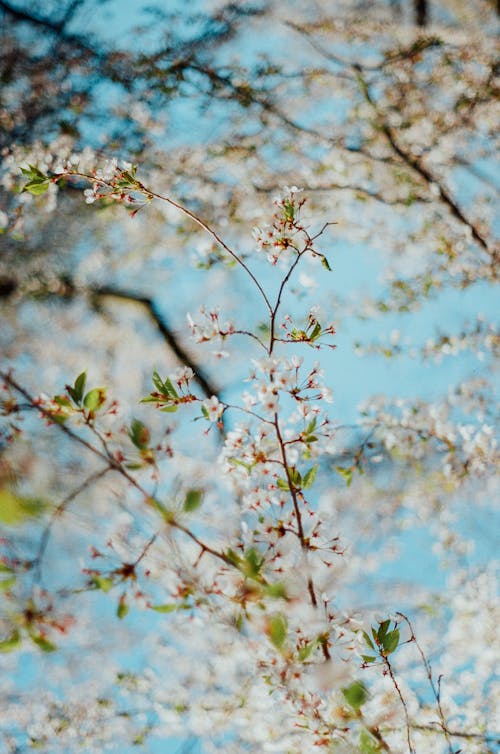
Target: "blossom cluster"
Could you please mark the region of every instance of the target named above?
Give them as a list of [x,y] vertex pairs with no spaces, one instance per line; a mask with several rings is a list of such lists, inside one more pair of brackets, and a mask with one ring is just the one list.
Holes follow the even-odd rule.
[[296,196],[303,190],[294,186],[284,187],[283,194],[275,198],[274,204],[277,209],[273,216],[272,224],[265,224],[260,227],[256,226],[253,230],[253,236],[256,242],[257,250],[265,253],[268,260],[272,265],[276,265],[279,261],[284,265],[291,262],[298,251],[297,243],[300,243],[300,232],[303,228],[300,224],[300,212],[305,200]]

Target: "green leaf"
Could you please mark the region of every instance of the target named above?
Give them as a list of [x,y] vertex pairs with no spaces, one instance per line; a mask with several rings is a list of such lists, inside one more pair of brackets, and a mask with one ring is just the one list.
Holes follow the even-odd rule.
[[106,392],[104,388],[94,388],[88,392],[85,396],[84,401],[84,405],[86,409],[90,412],[94,412],[103,405],[106,399]]
[[37,180],[35,179],[44,180],[48,179],[48,176],[41,172],[39,168],[31,164],[28,164],[28,169],[20,167],[20,169],[23,174],[24,175],[32,180]]
[[167,377],[164,382],[164,386],[168,395],[174,398],[179,398],[179,396],[170,379]]
[[152,380],[154,385],[159,393],[165,394],[166,390],[166,389],[158,373],[159,372],[154,371],[152,376]]
[[377,659],[376,657],[367,655],[361,655],[362,659],[365,663],[371,663],[376,661]]
[[161,411],[164,412],[175,412],[178,410],[178,406],[174,404],[173,405],[165,406],[161,408]]
[[362,729],[360,733],[359,742],[359,747],[361,754],[379,754],[382,750],[379,745],[375,738],[366,730]]
[[53,652],[57,650],[57,646],[52,642],[42,635],[34,634],[29,637],[32,639],[33,643],[37,645],[39,649],[40,649],[44,652],[48,653]]
[[265,587],[265,591],[268,596],[275,599],[287,599],[286,586],[281,582],[276,582]]
[[316,641],[309,642],[299,649],[298,654],[298,658],[300,662],[304,662],[310,656],[317,645]]
[[382,621],[379,626],[379,628],[377,632],[377,636],[379,641],[382,642],[383,638],[387,632],[389,628],[391,622],[389,618],[386,620]]
[[383,651],[384,650],[383,654],[386,655],[390,654],[395,651],[399,643],[400,637],[400,633],[398,629],[394,629],[386,635],[384,637],[382,640]]
[[375,651],[375,646],[367,632],[363,631],[362,634],[364,638],[366,643],[371,649]]
[[0,642],[0,652],[7,653],[15,649],[20,646],[22,642],[21,635],[19,630],[15,630],[10,636]]
[[317,423],[317,419],[315,416],[310,423],[308,425],[305,430],[304,434],[309,435],[315,430]]
[[150,431],[139,419],[133,419],[128,434],[133,444],[140,450],[147,449],[150,441]]
[[241,566],[242,560],[240,556],[233,550],[230,547],[224,554],[227,559],[231,563],[235,566],[239,568]]
[[306,473],[303,479],[302,485],[305,490],[312,486],[316,477],[318,469],[318,465],[316,465],[309,469]]
[[199,489],[190,489],[186,494],[183,506],[183,510],[186,512],[192,512],[200,507],[202,501],[203,495],[203,490]]
[[0,580],[0,592],[6,592],[10,590],[15,584],[17,579],[14,575],[10,577],[2,580]]
[[351,468],[345,468],[340,466],[336,466],[335,469],[345,480],[346,482],[346,486],[348,487],[351,485],[353,476],[353,469]]
[[178,605],[174,603],[168,603],[170,604],[158,605],[151,605],[151,609],[157,612],[162,613],[170,613],[175,611],[178,609]]
[[129,611],[129,607],[126,601],[126,595],[122,595],[118,603],[117,610],[117,616],[121,621],[127,615]]
[[40,499],[21,496],[17,495],[8,488],[0,488],[0,523],[7,525],[15,525],[23,523],[27,518],[34,517],[41,514],[46,507],[46,502]]
[[331,268],[329,264],[328,259],[324,256],[323,255],[321,262],[322,266],[329,271],[331,271]]
[[160,501],[154,497],[150,497],[147,502],[150,505],[161,514],[165,522],[169,523],[173,521],[175,517],[173,511],[169,509]]
[[311,341],[315,341],[320,336],[321,332],[321,324],[317,321],[312,331],[309,336],[309,340]]
[[[70,400],[64,395],[55,395],[53,401],[58,405],[63,408],[72,408],[72,405]],[[73,388],[68,388],[68,392],[73,390]]]
[[244,572],[247,577],[253,579],[257,579],[264,563],[264,560],[256,548],[252,547],[245,552],[244,559]]
[[283,479],[278,477],[277,482],[277,487],[280,489],[284,490],[289,491],[289,486],[287,481]]
[[277,649],[281,649],[286,639],[287,633],[287,622],[285,617],[281,614],[277,614],[269,621],[269,637],[272,643]]
[[348,705],[357,711],[368,699],[368,691],[365,685],[362,681],[355,681],[348,687],[342,689],[342,693]]
[[48,190],[50,184],[50,180],[43,180],[36,179],[27,183],[23,188],[23,192],[26,191],[30,193],[35,196],[42,195]]
[[[228,460],[234,465],[241,466],[247,470],[248,474],[250,474],[253,467],[253,464],[248,464],[235,457],[230,457]],[[208,417],[208,412],[207,414],[207,419]]]
[[93,582],[97,588],[106,593],[109,592],[113,585],[113,581],[111,578],[98,575],[94,575],[93,578]]
[[87,375],[86,371],[84,371],[76,378],[73,389],[73,394],[72,396],[76,404],[80,404],[84,393]]
[[293,203],[289,200],[284,200],[283,205],[285,220],[289,222],[293,222],[295,215],[295,209]]

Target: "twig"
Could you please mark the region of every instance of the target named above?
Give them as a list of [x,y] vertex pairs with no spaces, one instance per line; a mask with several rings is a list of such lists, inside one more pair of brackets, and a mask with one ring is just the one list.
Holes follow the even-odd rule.
[[405,614],[398,612],[397,615],[405,621],[410,631],[410,637],[409,641],[415,644],[422,660],[432,692],[436,701],[437,708],[440,721],[439,724],[445,736],[448,746],[449,754],[454,754],[453,748],[451,742],[448,728],[441,703],[440,692],[440,678],[438,681],[438,687],[436,687],[433,677],[431,666],[420,645],[416,637],[412,624],[409,619]]
[[35,558],[31,561],[31,565],[34,569],[34,577],[36,581],[40,582],[42,578],[42,564],[45,552],[48,545],[53,525],[55,521],[66,509],[71,502],[93,483],[101,478],[112,469],[109,463],[105,468],[98,471],[88,477],[74,490],[65,497],[54,510],[42,533],[38,550]]

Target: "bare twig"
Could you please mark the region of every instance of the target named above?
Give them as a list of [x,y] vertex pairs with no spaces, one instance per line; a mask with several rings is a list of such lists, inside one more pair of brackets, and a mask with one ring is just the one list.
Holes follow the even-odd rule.
[[432,692],[435,699],[439,717],[439,725],[446,739],[448,747],[449,754],[454,754],[453,748],[451,743],[449,731],[441,704],[440,691],[440,680],[438,680],[438,685],[435,684],[431,666],[420,645],[417,639],[411,622],[405,614],[398,612],[397,614],[407,625],[410,631],[410,637],[409,641],[414,643],[421,657]]

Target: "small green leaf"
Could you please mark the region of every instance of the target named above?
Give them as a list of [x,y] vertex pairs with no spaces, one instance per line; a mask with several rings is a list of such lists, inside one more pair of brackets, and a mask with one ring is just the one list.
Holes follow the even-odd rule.
[[170,604],[158,605],[151,605],[151,609],[157,612],[162,613],[170,613],[176,611],[178,608],[177,604],[173,603],[168,603]]
[[365,685],[362,681],[355,681],[348,687],[342,689],[342,693],[348,705],[357,711],[366,701],[368,697],[368,691]]
[[161,515],[167,524],[173,521],[175,517],[174,512],[166,507],[163,503],[154,497],[150,497],[147,502],[150,505],[161,514]]
[[244,559],[244,572],[247,577],[252,579],[256,579],[259,577],[264,561],[257,549],[252,547],[245,552]]
[[286,222],[293,222],[295,215],[295,209],[293,203],[289,200],[284,200],[283,205],[284,214]]
[[23,187],[23,191],[26,191],[30,193],[35,196],[42,195],[48,190],[50,184],[50,180],[40,180],[36,179],[29,182]]
[[88,392],[85,396],[84,401],[84,405],[86,409],[90,412],[94,412],[103,405],[106,399],[106,392],[104,388],[94,388]]
[[336,466],[335,468],[338,473],[344,478],[346,482],[346,486],[348,487],[351,485],[353,476],[353,469],[351,468],[345,468],[340,466]]
[[42,635],[33,634],[30,638],[32,639],[33,643],[37,645],[42,651],[48,653],[53,652],[57,650],[57,646],[52,642]]
[[154,371],[152,376],[152,380],[154,385],[159,393],[165,394],[166,390],[165,386],[164,386],[163,382],[159,376],[158,372]]
[[[55,395],[53,401],[58,405],[63,408],[72,408],[72,405],[70,401],[66,396],[62,395]],[[68,388],[68,391],[73,390],[72,388]]]
[[286,639],[287,633],[287,622],[285,617],[281,614],[277,614],[269,621],[269,637],[272,643],[277,649],[281,649]]
[[113,582],[111,578],[98,575],[93,575],[93,582],[97,588],[106,593],[109,592],[113,585]]
[[14,650],[21,645],[22,641],[20,632],[16,629],[10,636],[0,642],[0,652],[7,653]]
[[315,429],[317,424],[317,419],[315,416],[310,423],[308,425],[305,430],[305,434],[308,435],[312,433]]
[[375,646],[367,632],[363,631],[362,634],[364,638],[366,643],[371,649],[375,651]]
[[389,618],[386,620],[382,621],[379,626],[379,628],[377,632],[377,636],[379,641],[382,642],[383,638],[387,632],[389,628],[391,622]]
[[44,180],[48,179],[48,176],[41,172],[39,168],[31,164],[28,164],[28,169],[20,167],[21,172],[27,177],[33,180],[39,179],[40,180]]
[[284,490],[289,491],[289,486],[287,481],[283,479],[278,477],[277,482],[277,487],[280,489]]
[[309,642],[299,649],[298,654],[298,658],[300,662],[304,662],[307,658],[308,659],[317,645],[316,641]]
[[202,501],[203,495],[203,490],[199,489],[190,489],[186,494],[183,506],[183,510],[186,512],[192,512],[200,507]]
[[[248,473],[249,474],[250,474],[253,467],[253,465],[252,464],[248,464],[235,457],[230,457],[228,460],[234,465],[240,466],[246,469]],[[208,412],[207,414],[207,419],[208,417]]]
[[329,264],[328,259],[324,256],[323,255],[321,262],[322,266],[329,271],[331,271],[331,268]]
[[140,451],[148,448],[150,441],[150,431],[139,419],[133,419],[128,433],[132,442]]
[[275,599],[287,599],[286,586],[281,582],[276,582],[265,587],[265,591],[268,596]]
[[22,496],[16,494],[8,488],[0,488],[0,523],[11,526],[21,524],[28,518],[38,516],[44,511],[46,504],[43,500]]
[[384,652],[383,653],[385,656],[395,651],[398,646],[400,638],[400,633],[398,629],[394,629],[383,637],[382,644]]
[[0,592],[6,592],[10,590],[15,584],[17,579],[15,575],[10,577],[2,580],[0,580]]
[[305,490],[311,487],[316,477],[318,469],[318,465],[316,465],[309,469],[304,476],[302,485]]
[[167,377],[164,382],[164,387],[166,388],[167,394],[173,398],[179,398],[179,396],[170,379]]
[[361,655],[362,659],[365,663],[370,663],[375,662],[377,658],[373,656],[365,655]]
[[240,613],[235,620],[234,624],[237,631],[241,633],[241,632],[243,628],[244,619],[242,613]]
[[322,328],[320,323],[318,322],[317,321],[312,331],[309,336],[309,340],[312,342],[316,340],[317,340],[321,333]]
[[382,750],[379,745],[375,738],[366,730],[362,729],[360,733],[359,742],[359,747],[361,754],[380,754]]
[[117,616],[121,621],[127,615],[129,611],[129,607],[126,601],[126,596],[124,593],[120,598],[118,603],[117,610]]
[[241,557],[234,551],[230,547],[224,554],[227,559],[231,563],[235,566],[239,568],[242,562],[242,561]]
[[85,370],[76,378],[73,389],[73,394],[72,396],[76,404],[80,404],[84,393],[87,375]]

